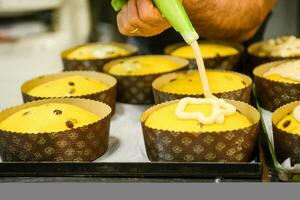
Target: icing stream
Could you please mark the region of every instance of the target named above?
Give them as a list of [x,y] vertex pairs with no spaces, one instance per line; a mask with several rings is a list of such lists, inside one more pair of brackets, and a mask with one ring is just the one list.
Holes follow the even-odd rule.
[[210,91],[210,89],[206,72],[202,55],[200,49],[199,45],[198,44],[196,40],[195,42],[191,43],[191,46],[195,55],[196,60],[200,77],[201,82],[202,84],[204,96],[207,98],[209,98],[213,96]]

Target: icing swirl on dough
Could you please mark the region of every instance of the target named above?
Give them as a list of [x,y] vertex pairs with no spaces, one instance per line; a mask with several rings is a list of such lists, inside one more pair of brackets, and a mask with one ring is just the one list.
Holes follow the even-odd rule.
[[[191,46],[194,52],[198,68],[200,78],[204,95],[205,98],[195,98],[187,97],[180,100],[176,108],[175,113],[176,117],[180,119],[193,119],[198,120],[202,124],[224,123],[225,116],[233,114],[236,112],[236,107],[226,102],[222,99],[217,98],[211,93],[207,76],[202,55],[199,47],[197,41],[191,42]],[[201,112],[185,112],[185,107],[189,104],[212,104],[212,113],[207,117]]]
[[[236,107],[226,102],[222,99],[219,99],[215,97],[207,98],[195,98],[187,97],[182,99],[181,99],[178,104],[175,111],[176,116],[180,119],[193,119],[197,120],[202,124],[204,124],[223,123],[224,121],[225,116],[233,114],[236,112]],[[206,117],[202,112],[186,112],[184,111],[186,107],[189,104],[211,104],[212,106],[212,111],[211,115]]]
[[128,51],[126,49],[116,46],[108,44],[90,44],[75,49],[68,53],[67,56],[70,59],[97,59],[110,58],[119,56],[128,55]]
[[276,56],[285,57],[299,55],[300,53],[300,38],[296,38],[295,36],[285,36],[274,39],[270,39],[259,43],[253,48],[253,52],[254,52],[260,56]]
[[295,60],[297,61],[293,61],[284,63],[272,68],[263,74],[264,77],[275,74],[280,76],[286,78],[296,81],[300,81],[300,60]]
[[300,105],[298,105],[298,106],[294,108],[293,113],[294,118],[299,122],[300,122]]
[[143,65],[139,62],[135,60],[126,60],[128,61],[124,61],[122,64],[124,68],[125,68],[127,72],[131,72],[137,70],[139,70],[142,66]]
[[[222,99],[219,99],[211,93],[206,72],[202,55],[199,47],[197,41],[194,41],[191,45],[194,52],[197,64],[203,91],[205,98],[193,98],[189,97],[181,99],[178,104],[176,108],[175,113],[176,117],[180,119],[193,119],[198,120],[202,124],[224,123],[225,115],[230,115],[236,113],[236,107],[226,102]],[[211,115],[206,117],[202,112],[185,112],[185,107],[189,104],[212,104],[212,111]]]

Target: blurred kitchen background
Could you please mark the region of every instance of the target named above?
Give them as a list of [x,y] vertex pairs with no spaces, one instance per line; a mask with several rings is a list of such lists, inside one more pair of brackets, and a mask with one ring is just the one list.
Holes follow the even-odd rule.
[[[115,14],[110,5],[110,0],[0,0],[0,109],[22,103],[20,87],[23,82],[34,77],[39,75],[58,72],[62,70],[62,64],[60,58],[60,52],[65,49],[75,45],[84,43],[88,41],[123,41],[127,40],[118,33],[115,23]],[[274,10],[268,23],[264,38],[269,38],[284,35],[300,35],[300,1],[296,0],[278,0],[278,4]]]

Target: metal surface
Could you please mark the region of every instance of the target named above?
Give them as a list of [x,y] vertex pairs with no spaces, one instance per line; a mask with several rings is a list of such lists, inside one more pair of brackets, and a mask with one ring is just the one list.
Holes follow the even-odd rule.
[[[232,164],[204,163],[0,163],[0,182],[21,181],[26,179],[39,182],[44,180],[46,181],[55,178],[60,178],[56,180],[65,181],[71,180],[76,181],[82,181],[89,182],[88,178],[93,178],[89,181],[98,182],[114,179],[110,181],[126,180],[128,181],[135,180],[143,181],[160,180],[163,182],[167,181],[184,179],[188,180],[201,179],[212,182],[216,182],[216,178],[218,178],[220,182],[225,179],[238,180],[245,180],[260,181],[260,163],[248,163],[240,164],[236,163]],[[23,179],[19,177],[25,177]]]

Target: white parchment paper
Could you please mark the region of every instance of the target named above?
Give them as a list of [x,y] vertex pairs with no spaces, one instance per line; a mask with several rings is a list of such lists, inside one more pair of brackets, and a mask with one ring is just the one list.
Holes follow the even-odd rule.
[[[264,123],[267,130],[267,133],[270,141],[273,147],[273,149],[275,149],[274,144],[273,134],[272,123],[272,112],[268,111],[264,109],[260,109],[262,110],[262,119]],[[292,167],[290,158],[288,158],[282,163],[279,164],[285,169],[288,170],[300,170],[300,164],[297,164],[293,166]]]
[[107,152],[101,157],[94,162],[149,162],[146,153],[140,119],[141,114],[150,106],[138,105],[132,105],[128,104],[118,103],[116,107],[116,112],[113,117],[111,122],[109,148]]

